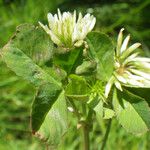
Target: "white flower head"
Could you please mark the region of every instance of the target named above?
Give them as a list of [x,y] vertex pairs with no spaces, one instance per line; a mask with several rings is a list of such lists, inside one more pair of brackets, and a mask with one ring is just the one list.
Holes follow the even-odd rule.
[[62,15],[59,9],[58,10],[58,14],[53,15],[50,13],[49,12],[47,16],[48,20],[48,26],[43,24],[39,22],[39,23],[44,30],[50,35],[52,41],[57,45],[62,47],[69,48],[73,46],[77,43],[79,43],[84,40],[87,34],[93,29],[96,22],[96,18],[93,16],[89,14],[87,14],[83,17],[81,13],[80,12],[77,18],[76,12],[75,10],[73,14],[69,12],[63,12]]
[[137,52],[137,48],[141,45],[140,43],[136,43],[128,47],[128,43],[130,38],[130,35],[129,35],[123,40],[123,30],[125,29],[121,29],[118,36],[117,45],[115,56],[115,63],[114,65],[115,69],[112,76],[108,82],[105,89],[105,95],[107,98],[113,84],[120,90],[122,91],[122,85],[124,86],[142,88],[150,88],[150,58],[142,57],[139,56],[139,52]]

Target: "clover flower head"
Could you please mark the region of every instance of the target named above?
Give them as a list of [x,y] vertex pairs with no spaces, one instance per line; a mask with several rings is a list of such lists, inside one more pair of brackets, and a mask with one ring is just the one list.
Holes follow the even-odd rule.
[[128,47],[128,43],[130,39],[130,35],[128,35],[123,41],[123,30],[125,29],[121,29],[118,36],[117,45],[115,55],[115,60],[114,67],[115,69],[105,88],[105,95],[107,98],[113,84],[117,87],[116,88],[122,91],[122,86],[134,87],[141,88],[150,88],[150,58],[143,57],[139,56],[139,51],[138,53],[137,48],[141,45],[140,43],[136,43]]
[[79,43],[82,43],[88,33],[93,29],[96,22],[96,18],[93,16],[89,14],[87,14],[83,17],[81,13],[79,13],[78,18],[75,10],[74,13],[66,12],[61,13],[59,9],[58,10],[58,14],[53,15],[50,13],[49,12],[47,16],[48,20],[48,26],[43,24],[39,22],[39,23],[44,30],[50,35],[52,41],[57,45],[61,47],[70,48],[75,45],[79,45]]

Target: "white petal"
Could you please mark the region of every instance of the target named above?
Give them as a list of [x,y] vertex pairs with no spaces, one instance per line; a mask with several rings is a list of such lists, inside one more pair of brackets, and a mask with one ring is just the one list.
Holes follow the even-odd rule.
[[128,49],[123,52],[120,58],[123,59],[127,58],[131,53],[141,45],[140,43],[136,43],[134,44],[128,48]]
[[134,69],[130,69],[130,71],[137,75],[138,75],[145,78],[145,79],[150,80],[150,74],[146,73],[145,72]]
[[88,12],[84,17],[83,19],[88,20],[90,16],[90,14]]
[[116,73],[114,73],[114,74],[119,81],[125,84],[126,83],[127,83],[126,79],[122,76]]
[[73,27],[75,25],[76,21],[76,11],[74,11],[73,16],[73,24],[74,22]]
[[[150,63],[144,62],[137,62],[139,67],[137,67],[141,70],[144,70],[146,72],[150,72]],[[135,63],[136,63],[136,62],[135,61]]]
[[54,19],[53,15],[50,13],[48,13],[47,16],[48,21],[51,21],[51,23]]
[[131,79],[127,79],[127,81],[126,85],[130,85],[134,87],[144,87],[144,84],[138,81],[139,80]]
[[134,61],[146,62],[150,62],[150,58],[142,57],[138,57],[133,60]]
[[119,56],[120,54],[120,50],[122,43],[123,36],[123,32],[124,28],[122,28],[119,33],[118,37],[117,42],[116,55]]
[[47,14],[47,16],[50,29],[51,28],[55,22],[54,23],[54,18],[52,14],[50,13]]
[[127,83],[126,78],[125,78],[121,76],[116,76],[118,80],[124,84],[126,84]]
[[124,72],[128,74],[128,78],[135,80],[140,80],[138,81],[143,80],[144,80],[144,78],[140,76],[136,75],[133,74],[128,71],[126,71]]
[[135,61],[134,60],[139,54],[139,52],[137,52],[132,54],[124,60],[122,60],[123,64],[122,62],[123,65],[128,65],[126,64],[133,62],[131,61]]
[[47,25],[44,25],[40,22],[38,22],[41,27],[49,34],[50,32],[50,30]]
[[60,21],[58,19],[58,15],[56,13],[54,16],[54,21],[56,22]]
[[58,11],[58,16],[59,20],[62,20],[62,17],[60,9],[56,10]]
[[77,23],[81,21],[82,17],[82,15],[83,14],[79,13],[79,17],[78,18]]
[[69,16],[69,13],[65,12],[63,14],[62,20],[63,18],[63,21],[68,18],[69,18],[70,14]]
[[121,85],[119,81],[118,83],[117,79],[114,83],[118,90],[119,89],[121,91],[123,91]]
[[[130,64],[129,68],[133,68],[140,70],[144,72],[149,72],[150,74],[150,63],[145,62],[131,61]],[[132,66],[133,67],[131,67],[131,66]]]
[[62,44],[60,40],[59,41],[59,37],[57,37],[51,30],[50,33],[51,39],[55,44],[60,45]]
[[77,20],[76,11],[72,14],[69,12],[65,12],[61,14],[61,12],[58,8],[58,13],[54,15],[53,15],[50,13],[48,13],[47,18],[48,18],[49,28],[48,27],[41,24],[40,24],[45,31],[51,36],[51,38],[55,44],[58,44],[62,46],[69,47],[76,43],[76,42],[84,39],[88,33],[89,32],[93,29],[96,22],[96,18],[90,15],[91,14],[86,14],[83,18],[81,13],[80,12]]
[[96,21],[96,19],[95,16],[90,24],[89,31],[90,31],[94,28]]
[[107,98],[110,92],[110,91],[115,79],[114,79],[113,75],[108,82],[105,88],[105,97]]
[[121,53],[126,50],[130,37],[130,35],[128,35],[123,42],[122,46],[121,47]]
[[150,88],[150,81],[148,80],[143,80],[139,82],[142,82],[144,86],[142,87],[145,88]]
[[77,40],[78,34],[77,30],[77,26],[75,25],[72,37],[72,41],[76,42],[75,41]]
[[150,81],[140,76],[135,75],[131,74],[130,74],[127,79],[127,85],[126,83],[127,86],[130,85],[134,87],[136,87],[149,88],[150,86]]

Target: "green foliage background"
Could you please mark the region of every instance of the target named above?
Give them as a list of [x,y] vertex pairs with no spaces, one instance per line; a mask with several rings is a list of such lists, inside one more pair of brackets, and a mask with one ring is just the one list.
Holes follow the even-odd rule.
[[[58,7],[63,11],[72,11],[75,9],[84,13],[88,12],[93,14],[97,19],[95,30],[99,30],[102,32],[109,34],[112,38],[116,37],[119,30],[123,27],[132,35],[132,42],[138,41],[142,43],[143,49],[147,56],[150,56],[150,52],[149,49],[150,45],[149,41],[150,29],[150,17],[149,13],[150,5],[150,1],[148,0],[76,0],[4,0],[0,0],[0,48],[6,44],[10,37],[14,32],[17,25],[27,22],[28,23],[33,23],[36,25],[39,20],[45,23],[47,22],[46,15],[49,12],[56,13]],[[32,102],[34,96],[35,90],[27,81],[22,80],[7,68],[0,58],[0,150],[40,150],[45,149],[45,145],[41,142],[31,136],[29,129],[29,121],[30,109]],[[150,134],[148,133],[142,136],[134,137],[133,135],[129,134],[114,120],[113,119],[111,130],[108,141],[106,149],[111,150],[115,149],[120,150],[150,150]],[[80,136],[80,131],[75,132],[76,128],[76,118],[69,121],[71,121],[74,125],[69,128],[69,131],[62,142],[59,147],[60,150],[73,150],[80,149],[79,144],[81,141]],[[94,125],[95,132],[91,135],[91,149],[96,150],[102,139],[106,129],[107,121],[102,121]]]

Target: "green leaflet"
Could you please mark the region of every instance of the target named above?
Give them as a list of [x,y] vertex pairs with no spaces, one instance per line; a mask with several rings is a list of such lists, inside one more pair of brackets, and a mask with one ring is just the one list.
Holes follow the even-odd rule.
[[[94,109],[98,107],[99,109],[99,104],[102,105],[100,104],[102,100],[100,99],[99,95],[92,95],[91,97],[91,94],[87,103],[89,108],[96,110]],[[103,105],[103,102],[102,103]]]
[[87,35],[87,39],[86,39],[89,46],[89,55],[94,59],[96,59],[97,65],[97,78],[102,80],[104,81],[108,81],[108,80],[111,76],[113,71],[114,61],[114,48],[112,43],[110,39],[104,34],[97,32],[91,32]]
[[64,70],[59,67],[43,67],[42,69],[45,71],[56,80],[61,82],[62,81],[66,79],[67,75],[67,74]]
[[104,104],[102,100],[99,101],[99,102],[94,109],[94,110],[96,113],[96,117],[99,121],[101,118],[106,119],[110,119],[114,117],[115,116],[115,112],[111,109],[106,107],[104,107]]
[[[64,94],[64,92],[62,92],[56,101],[51,109],[48,113],[43,123],[39,129],[35,134],[35,135],[48,144],[52,147],[56,147],[59,144],[60,140],[62,137],[67,131],[68,127],[67,108],[66,102]],[[40,112],[42,112],[42,108],[43,109],[45,108],[43,107],[42,106]],[[40,116],[39,117],[40,119]]]
[[150,88],[132,88],[128,87],[127,90],[128,90],[135,94],[136,95],[137,95],[145,99],[149,105],[150,108],[150,93],[149,95],[150,91]]
[[135,134],[141,134],[149,130],[150,128],[150,109],[147,103],[144,99],[125,90],[124,91],[123,93],[119,91],[115,90],[114,92],[113,99],[113,105],[119,122],[127,131],[132,133]]
[[61,89],[59,89],[57,85],[53,84],[47,84],[40,86],[38,90],[38,92],[32,105],[31,120],[31,125],[33,133],[39,129],[43,122],[48,112],[55,101],[57,100],[60,93]]
[[98,121],[102,119],[103,117],[103,101],[101,99],[99,102],[94,109],[94,110],[96,113],[96,117]]
[[68,74],[74,73],[75,70],[78,65],[82,63],[82,55],[83,51],[82,53],[82,48],[75,48],[68,52],[60,54],[55,54],[54,59],[54,65],[58,66],[65,70]]
[[97,66],[96,62],[91,60],[92,61],[83,61],[83,63],[77,67],[75,71],[77,73],[75,74],[82,75],[91,75],[91,74],[96,72],[96,66]]
[[103,118],[105,119],[109,119],[115,116],[115,113],[112,109],[104,107],[103,110],[104,108],[103,112],[104,110]]
[[8,65],[9,68],[15,72],[18,76],[22,77],[27,80],[29,81],[36,86],[40,86],[48,82],[54,84],[55,84],[60,87],[61,85],[61,83],[57,81],[52,77],[49,75],[37,65],[27,56],[20,50],[17,48],[7,45],[1,50],[1,53],[0,53],[4,62]]
[[[43,120],[44,120],[45,116],[57,98],[62,89],[61,87],[61,83],[57,81],[38,66],[28,57],[20,50],[16,48],[6,45],[2,50],[1,52],[2,58],[6,63],[11,70],[12,70],[19,76],[25,79],[30,82],[37,87],[40,87],[41,89],[40,93],[38,93],[38,97],[35,100],[33,104],[32,111],[32,117],[31,115],[32,121],[32,129],[33,131],[37,131],[41,125]],[[46,104],[46,109],[45,107],[42,111],[41,108],[44,105],[42,104]],[[41,110],[41,116],[37,118],[38,115]],[[40,100],[41,99],[39,104],[36,104],[39,102],[38,99],[40,96]]]
[[75,75],[70,75],[69,78],[69,82],[65,90],[65,95],[69,98],[77,100],[86,101],[88,100],[89,88],[87,85],[86,81],[83,77]]
[[[52,53],[52,49],[49,38],[46,38],[40,30],[31,25],[23,25],[18,28],[16,34],[6,46],[1,50],[1,54],[3,61],[5,61],[8,67],[17,74],[17,75],[30,82],[36,87],[38,87],[38,91],[34,101],[32,105],[31,118],[31,122],[32,132],[36,134],[42,134],[46,140],[50,145],[57,145],[59,142],[62,135],[66,132],[67,128],[67,113],[66,115],[67,108],[64,96],[64,92],[60,94],[62,90],[62,85],[60,81],[66,77],[66,73],[62,70],[58,68],[40,68],[36,63],[42,63],[46,61],[50,58]],[[58,100],[55,104],[53,103]],[[54,104],[54,107],[51,106]],[[56,139],[57,136],[57,141]]]
[[16,33],[14,34],[9,42],[12,46],[17,48],[24,52],[28,57],[32,58],[33,61],[38,64],[42,64],[47,61],[52,57],[53,53],[53,44],[49,37],[42,29],[31,24],[22,24],[16,28]]

